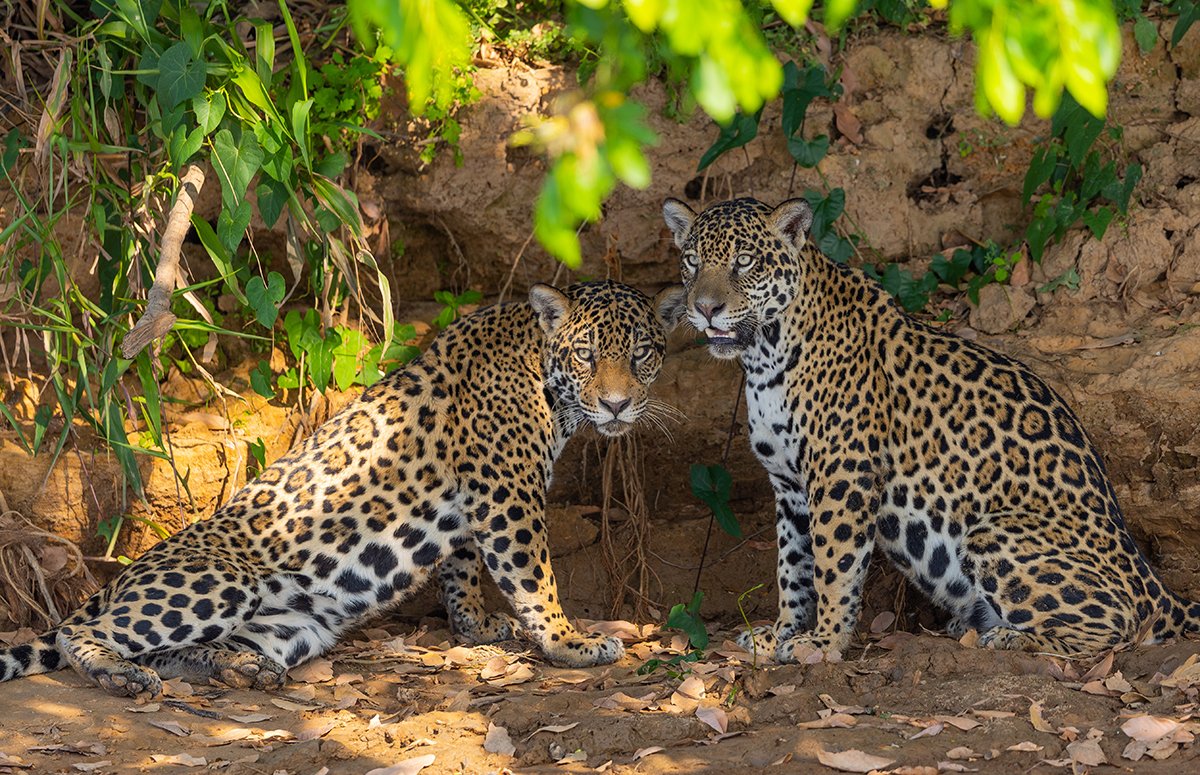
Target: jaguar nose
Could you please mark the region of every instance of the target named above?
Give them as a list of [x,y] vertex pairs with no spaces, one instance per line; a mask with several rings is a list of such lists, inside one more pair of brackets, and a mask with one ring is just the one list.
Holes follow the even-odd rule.
[[626,409],[631,403],[631,398],[625,398],[609,399],[603,398],[599,399],[599,403],[604,407],[610,411],[614,418],[619,417],[622,411]]
[[714,317],[724,311],[727,306],[723,303],[719,303],[708,301],[698,301],[694,304],[696,308],[710,324]]

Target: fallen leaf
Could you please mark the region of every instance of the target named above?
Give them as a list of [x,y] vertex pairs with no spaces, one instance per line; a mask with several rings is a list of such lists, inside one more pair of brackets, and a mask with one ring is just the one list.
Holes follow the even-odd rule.
[[1056,730],[1047,723],[1044,718],[1042,712],[1042,701],[1036,701],[1031,703],[1029,710],[1029,720],[1034,729],[1041,732],[1054,733]]
[[587,758],[586,751],[579,749],[573,752],[568,753],[555,761],[556,765],[564,765],[579,762],[585,762]]
[[1104,680],[1105,687],[1113,692],[1122,693],[1133,691],[1133,686],[1124,677],[1120,671],[1118,671]]
[[480,677],[482,680],[487,681],[504,676],[509,671],[510,663],[504,656],[496,656],[487,662],[481,670]]
[[568,731],[578,726],[580,722],[575,722],[565,725],[550,725],[537,728],[523,739],[526,743],[536,735],[542,732],[559,733]]
[[896,614],[890,611],[884,611],[875,616],[870,624],[870,632],[873,634],[881,634],[888,630],[896,622]]
[[338,675],[335,680],[335,685],[343,685],[362,682],[364,680],[362,674],[356,673],[344,673]]
[[1087,683],[1096,680],[1101,681],[1111,673],[1114,662],[1114,653],[1110,650],[1105,657],[1091,667],[1079,680],[1083,683]]
[[853,715],[869,714],[871,709],[864,706],[852,705],[843,705],[834,700],[829,694],[820,694],[819,698],[824,705],[830,710],[836,713],[845,713]]
[[1044,746],[1038,745],[1031,741],[1025,741],[1009,746],[1005,749],[1008,751],[1021,752],[1034,752],[1043,750]]
[[857,723],[857,720],[853,716],[843,713],[835,713],[828,716],[820,718],[814,721],[802,722],[797,725],[799,729],[853,728]]
[[936,775],[939,771],[937,767],[933,766],[904,766],[895,768],[890,771],[891,775]]
[[1015,712],[996,710],[986,710],[974,709],[970,712],[975,716],[987,720],[992,720],[1006,718],[1011,718],[1015,716]]
[[[73,768],[82,772],[91,772],[98,769],[112,765],[111,761],[105,760],[105,761],[82,763],[76,763],[72,765]],[[4,762],[0,758],[0,766],[4,766]]]
[[81,741],[74,744],[53,744],[28,747],[26,750],[30,752],[55,753],[68,753],[87,756],[93,755],[102,756],[106,754],[109,749],[102,743],[88,743]]
[[661,752],[665,750],[665,748],[658,746],[652,746],[639,749],[633,754],[633,761],[635,762],[653,754]]
[[1079,740],[1067,745],[1066,752],[1074,762],[1088,766],[1097,766],[1107,763],[1107,758],[1096,739],[1091,738],[1083,740]]
[[415,775],[425,768],[429,766],[435,761],[435,754],[428,754],[418,757],[408,759],[387,767],[377,768],[367,771],[364,775]]
[[335,720],[320,721],[314,720],[304,724],[300,727],[300,731],[295,734],[295,739],[299,742],[303,742],[316,739],[322,737],[334,728],[337,723]]
[[316,706],[302,704],[279,698],[272,698],[271,703],[277,707],[285,710],[296,711],[302,711],[313,710]]
[[840,101],[833,104],[833,109],[836,126],[839,132],[855,145],[861,145],[863,141],[862,124],[847,105]]
[[973,628],[966,631],[959,639],[959,643],[964,647],[973,649],[977,647],[980,637],[978,631]]
[[970,768],[960,762],[952,761],[940,761],[937,766],[937,770],[940,772],[977,772],[978,768]]
[[511,671],[500,677],[488,681],[489,685],[502,687],[526,682],[534,678],[534,671],[527,665],[522,663],[513,667]]
[[703,707],[696,708],[695,714],[697,718],[720,734],[724,734],[727,730],[728,721],[728,717],[725,711],[719,707],[715,706]]
[[962,731],[970,731],[980,726],[980,722],[961,716],[952,716],[940,715],[933,717],[935,721],[954,727]]
[[288,677],[293,681],[305,683],[322,683],[333,679],[333,663],[327,659],[312,659],[288,671]]
[[648,625],[641,627],[633,623],[622,620],[612,620],[608,621],[591,621],[584,624],[584,628],[588,633],[599,634],[619,638],[623,641],[638,641],[646,639],[658,629],[655,625]]
[[695,675],[691,675],[683,681],[676,690],[676,692],[691,699],[698,700],[705,698],[706,692],[704,681]]
[[1156,741],[1163,737],[1172,733],[1181,725],[1173,719],[1144,715],[1129,718],[1121,726],[1122,732],[1127,736],[1137,741],[1149,743]]
[[922,729],[907,739],[912,740],[921,738],[934,736],[940,733],[944,730],[945,726],[942,722],[937,722]]
[[126,711],[132,713],[147,713],[156,712],[161,709],[161,704],[155,702],[142,705],[129,706],[125,708]]
[[492,723],[489,723],[483,746],[486,751],[511,757],[515,755],[516,749],[506,728]]
[[840,752],[828,752],[818,748],[817,757],[821,764],[841,771],[855,773],[868,773],[874,770],[883,770],[890,766],[895,760],[872,755],[856,749],[851,749]]
[[314,700],[316,696],[316,688],[311,683],[287,692],[287,695],[293,699],[302,702],[310,702]]
[[792,684],[782,684],[767,688],[767,694],[777,696],[785,696],[794,693],[797,687]]
[[194,693],[193,687],[188,683],[179,679],[168,679],[163,681],[163,695],[173,697],[191,697]]
[[21,757],[9,755],[0,751],[0,767],[16,768],[25,769],[29,769],[35,766],[31,763],[26,763]]
[[184,726],[174,721],[159,721],[153,720],[149,722],[151,726],[164,730],[178,736],[185,737],[191,734],[191,729]]
[[241,723],[256,723],[272,719],[272,715],[259,712],[252,712],[243,714],[231,714],[227,717],[231,720]]
[[180,753],[173,755],[168,755],[152,754],[150,758],[155,762],[161,764],[172,764],[189,767],[207,766],[208,762],[204,757],[196,757],[186,753]]
[[593,705],[597,707],[615,710],[643,710],[652,704],[654,696],[654,691],[641,698],[636,698],[619,691],[611,695],[594,701]]
[[946,755],[949,760],[973,760],[983,757],[981,754],[968,747],[963,746],[959,746],[948,751]]

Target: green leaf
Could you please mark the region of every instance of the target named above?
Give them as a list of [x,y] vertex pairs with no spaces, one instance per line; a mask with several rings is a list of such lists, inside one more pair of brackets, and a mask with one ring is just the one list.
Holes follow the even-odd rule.
[[270,271],[266,284],[259,275],[253,276],[247,283],[245,292],[250,306],[255,312],[256,317],[259,323],[268,329],[272,328],[278,316],[278,308],[285,295],[285,283],[282,275],[274,271]]
[[686,605],[681,603],[673,606],[668,615],[666,624],[685,633],[688,637],[693,647],[701,649],[706,648],[709,642],[709,637],[705,626],[699,616],[699,612],[703,599],[703,592],[697,591],[690,602]]
[[233,268],[229,250],[223,245],[221,240],[208,222],[193,213],[191,221],[194,230],[225,282],[226,286],[242,305],[247,305],[248,301],[237,283],[236,272]]
[[218,216],[217,231],[218,238],[229,254],[235,254],[249,227],[252,215],[252,208],[249,200],[243,200],[231,208],[227,203]]
[[722,155],[727,152],[747,144],[757,136],[762,110],[750,115],[738,113],[728,124],[721,127],[718,138],[710,148],[703,154],[697,167],[697,171],[702,171]]
[[181,41],[164,51],[158,61],[159,75],[157,86],[157,95],[164,108],[169,110],[201,93],[207,77],[207,63],[195,60],[191,48],[187,42]]
[[313,99],[307,99],[293,103],[291,111],[292,128],[294,138],[301,151],[301,155],[306,169],[311,169],[310,147],[311,141],[309,130],[309,115],[313,105]]
[[194,98],[192,102],[192,109],[196,116],[198,125],[202,128],[205,137],[216,129],[224,115],[226,108],[226,103],[224,95],[218,92],[207,95],[201,95]]
[[273,69],[275,61],[275,43],[272,23],[263,20],[257,20],[253,22],[255,29],[255,66],[256,72],[263,84],[269,87],[273,79]]
[[1139,49],[1143,55],[1148,53],[1153,50],[1158,40],[1157,33],[1157,29],[1154,24],[1147,19],[1144,15],[1139,14],[1137,19],[1133,27],[1133,33]]
[[690,469],[691,488],[693,495],[706,504],[712,512],[717,522],[724,531],[735,538],[742,538],[742,532],[739,524],[728,503],[731,490],[732,478],[729,472],[721,465],[705,466],[694,463]]
[[250,371],[250,378],[251,386],[257,394],[265,398],[270,399],[275,398],[276,392],[271,384],[272,374],[268,362],[264,360],[260,360],[257,366]]
[[333,351],[334,362],[333,367],[333,376],[339,390],[344,392],[357,381],[363,370],[360,366],[364,352],[370,348],[370,342],[361,331],[342,326],[336,328],[340,341]]
[[1039,187],[1050,180],[1058,164],[1058,153],[1056,147],[1052,144],[1048,144],[1035,151],[1025,176],[1022,191],[1022,203],[1028,205],[1030,199]]
[[1172,33],[1171,44],[1173,48],[1178,45],[1190,28],[1200,17],[1200,4],[1186,0],[1173,4],[1176,8],[1181,9]]
[[347,226],[356,237],[361,237],[364,230],[358,207],[357,199],[353,193],[341,187],[329,179],[319,176],[314,176],[312,183],[312,190],[318,201],[336,215],[341,224]]
[[215,134],[213,144],[213,164],[221,184],[223,199],[227,206],[231,203],[236,206],[244,200],[252,179],[260,167],[264,157],[263,152],[253,133],[248,131],[242,131],[240,138],[236,141],[229,129],[222,129]]
[[953,287],[957,287],[963,278],[971,269],[973,257],[971,252],[960,248],[954,251],[949,261],[943,254],[936,254],[933,258],[931,264],[931,271],[943,282]]
[[790,137],[787,142],[788,149],[794,160],[801,166],[807,168],[812,168],[817,166],[827,153],[830,143],[829,137],[821,134],[809,142],[802,137],[798,136]]
[[268,228],[273,227],[277,222],[289,200],[289,191],[285,185],[269,176],[261,176],[256,191],[256,199],[261,217]]
[[785,136],[791,137],[802,128],[808,108],[813,100],[819,97],[832,97],[833,93],[828,87],[826,81],[827,74],[823,66],[815,63],[801,70],[794,61],[784,64],[784,84],[782,92],[782,126]]
[[1101,206],[1095,210],[1083,212],[1080,216],[1085,225],[1089,228],[1096,239],[1098,240],[1102,239],[1115,214],[1113,210],[1105,206]]

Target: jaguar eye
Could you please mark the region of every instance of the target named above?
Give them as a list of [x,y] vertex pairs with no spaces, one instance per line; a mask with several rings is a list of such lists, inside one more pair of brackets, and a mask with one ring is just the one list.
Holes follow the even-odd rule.
[[651,346],[643,344],[638,346],[633,353],[633,360],[638,361],[643,360],[649,356],[651,352]]
[[735,260],[735,266],[739,271],[749,269],[755,262],[755,257],[750,254],[739,254]]
[[689,272],[694,274],[698,269],[700,261],[698,255],[694,253],[688,253],[683,256],[683,263],[685,267]]
[[576,358],[585,363],[591,363],[593,358],[593,351],[587,347],[576,347],[574,353]]

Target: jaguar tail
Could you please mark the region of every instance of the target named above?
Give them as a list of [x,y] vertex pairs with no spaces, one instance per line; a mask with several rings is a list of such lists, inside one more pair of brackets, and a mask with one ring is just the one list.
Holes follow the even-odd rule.
[[67,666],[56,644],[57,627],[28,643],[17,646],[0,649],[0,682],[24,676],[49,672]]

